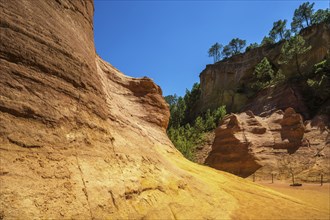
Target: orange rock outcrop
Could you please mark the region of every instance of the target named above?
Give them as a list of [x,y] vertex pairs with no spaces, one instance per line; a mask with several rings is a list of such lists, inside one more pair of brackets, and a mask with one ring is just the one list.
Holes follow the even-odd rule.
[[215,131],[215,139],[212,146],[212,150],[206,159],[205,163],[217,169],[229,172],[242,177],[247,177],[253,174],[260,179],[271,179],[271,175],[275,173],[275,178],[283,180],[291,177],[291,172],[300,180],[314,182],[320,181],[320,175],[323,174],[326,182],[329,178],[329,156],[330,151],[329,138],[329,132],[324,125],[325,121],[320,121],[313,124],[309,121],[304,124],[301,115],[295,112],[293,108],[287,108],[284,113],[280,110],[267,117],[262,117],[256,116],[250,111],[245,112],[238,114],[231,114],[224,118],[220,125]]

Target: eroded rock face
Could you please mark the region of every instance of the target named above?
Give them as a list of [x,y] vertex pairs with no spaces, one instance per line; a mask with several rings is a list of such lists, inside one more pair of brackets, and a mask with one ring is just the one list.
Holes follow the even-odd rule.
[[327,127],[315,124],[312,127],[311,122],[306,122],[307,128],[303,123],[301,115],[295,112],[294,108],[287,108],[284,113],[280,110],[267,117],[263,118],[255,115],[250,111],[238,114],[232,114],[224,118],[222,122],[215,132],[215,139],[212,146],[212,150],[206,160],[206,164],[217,169],[226,171],[243,177],[247,177],[255,173],[261,179],[269,179],[272,173],[276,173],[277,178],[285,179],[289,177],[288,173],[290,168],[292,167],[297,177],[306,181],[319,181],[319,177],[322,172],[329,179],[329,171],[327,168],[329,157],[329,135]]
[[[218,62],[214,64],[207,65],[205,69],[200,74],[201,99],[196,112],[202,112],[208,109],[214,109],[221,105],[226,105],[229,112],[239,112],[242,110],[249,110],[253,108],[253,112],[256,114],[271,110],[281,109],[283,110],[289,107],[293,107],[301,113],[306,114],[305,105],[299,104],[304,101],[298,97],[290,96],[290,99],[295,99],[297,104],[294,106],[282,99],[278,99],[279,93],[285,93],[290,94],[291,90],[297,89],[288,85],[284,92],[282,87],[275,91],[277,92],[266,91],[273,94],[264,95],[260,95],[257,100],[253,100],[254,103],[249,106],[251,108],[243,108],[251,103],[248,96],[244,90],[251,80],[255,66],[266,56],[275,70],[282,69],[284,74],[291,75],[296,73],[295,65],[291,63],[284,65],[279,65],[278,61],[281,53],[281,48],[284,42],[280,42],[272,46],[263,46]],[[303,71],[308,72],[312,70],[314,64],[323,60],[330,47],[330,24],[323,23],[306,29],[301,33],[308,44],[312,46],[311,50],[307,53],[300,57],[300,60],[306,62]],[[272,108],[263,109],[262,99],[267,99],[267,105]]]
[[[147,78],[138,79],[127,77],[96,55],[93,40],[93,1],[50,0],[24,0],[10,1],[0,0],[1,17],[0,26],[0,179],[0,218],[11,219],[193,219],[233,218],[238,219],[255,218],[261,215],[265,218],[275,217],[280,218],[325,217],[327,213],[299,204],[287,197],[229,174],[189,162],[174,148],[165,133],[169,117],[169,113],[167,105],[162,97],[160,88]],[[299,211],[278,213],[278,209],[272,209],[274,203],[285,204],[285,209]],[[261,211],[250,212],[259,206]]]
[[[212,150],[209,155],[205,162],[207,164],[217,169],[226,171],[244,177],[248,176],[260,167],[255,158],[253,152],[251,152],[250,143],[246,136],[248,131],[252,135],[256,135],[263,134],[266,130],[259,122],[249,115],[252,112],[248,112],[247,114],[241,116],[247,118],[248,127],[244,126],[241,122],[242,118],[240,118],[236,115],[233,114],[224,119],[223,123],[216,129],[215,133],[216,137],[212,146]],[[245,129],[249,128],[249,131]]]
[[302,88],[297,85],[287,84],[279,85],[270,87],[261,91],[257,93],[255,97],[250,100],[242,109],[244,111],[251,110],[255,114],[264,117],[270,115],[278,110],[284,110],[290,107],[303,116],[304,120],[310,118],[309,110],[305,102],[304,96],[302,94]]

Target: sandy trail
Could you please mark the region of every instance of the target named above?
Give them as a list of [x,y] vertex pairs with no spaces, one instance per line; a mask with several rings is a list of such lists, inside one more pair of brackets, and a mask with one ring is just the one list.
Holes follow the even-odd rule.
[[321,184],[315,184],[305,183],[300,187],[289,187],[290,183],[286,183],[282,182],[278,183],[270,183],[262,182],[258,184],[260,184],[268,187],[274,190],[284,194],[298,199],[308,204],[312,207],[323,210],[328,212],[330,217],[330,184],[328,183],[323,184],[323,186],[319,185]]

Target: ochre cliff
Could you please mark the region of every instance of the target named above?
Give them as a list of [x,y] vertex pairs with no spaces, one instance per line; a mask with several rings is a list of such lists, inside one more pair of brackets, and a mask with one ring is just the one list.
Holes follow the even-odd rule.
[[[300,89],[296,86],[288,85],[283,89],[283,87],[270,89],[269,94],[264,96],[260,95],[257,100],[252,100],[253,103],[246,107],[251,101],[249,95],[245,90],[246,86],[251,82],[254,69],[257,64],[265,57],[269,60],[275,71],[281,68],[283,73],[288,76],[296,72],[295,66],[291,63],[279,65],[279,60],[283,41],[274,45],[258,47],[242,54],[239,54],[207,66],[200,74],[201,98],[196,112],[203,112],[209,109],[214,109],[221,105],[226,105],[228,111],[233,112],[238,112],[242,110],[250,110],[249,107],[253,106],[253,113],[258,114],[264,112],[269,114],[279,109],[284,110],[289,107],[293,107],[305,117],[309,117],[308,111],[300,96]],[[323,60],[327,52],[330,48],[330,24],[323,23],[315,25],[303,30],[301,33],[308,45],[312,46],[309,52],[299,57],[299,61],[305,61],[305,65],[302,71],[307,72],[311,71],[314,64]],[[281,95],[287,96],[294,101],[295,105],[294,107],[291,102],[280,99]],[[264,107],[262,99],[267,99],[268,105]],[[294,93],[298,94],[295,97]]]
[[297,180],[306,182],[319,182],[322,173],[324,177],[324,181],[330,181],[329,165],[330,155],[330,137],[329,132],[325,125],[329,119],[325,115],[314,118],[314,120],[303,123],[302,116],[294,111],[291,107],[282,112],[280,109],[267,117],[262,118],[254,115],[250,110],[239,114],[233,114],[226,116],[215,132],[215,138],[211,151],[206,159],[206,163],[212,167],[238,175],[238,176],[247,177],[253,174],[259,179],[271,179],[271,175],[277,179],[283,180],[291,178],[292,173],[295,175]]
[[[54,1],[34,0],[20,0],[12,1],[0,0],[1,19],[0,24],[0,168],[0,218],[7,219],[153,219],[211,219],[284,218],[288,219],[307,218],[326,218],[328,213],[322,210],[235,176],[203,166],[185,160],[168,139],[165,132],[169,116],[169,111],[162,97],[160,88],[147,78],[136,79],[127,77],[96,55],[93,40],[93,14],[94,10],[92,1],[58,0]],[[273,204],[282,204],[275,208]]]

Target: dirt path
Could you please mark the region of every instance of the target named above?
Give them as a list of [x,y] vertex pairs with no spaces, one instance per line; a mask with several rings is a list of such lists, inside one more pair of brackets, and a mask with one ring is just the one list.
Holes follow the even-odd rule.
[[279,192],[293,197],[299,199],[304,202],[309,204],[313,207],[324,210],[328,212],[330,217],[330,184],[328,183],[322,185],[324,186],[320,186],[320,184],[311,184],[305,183],[300,187],[289,187],[290,183],[273,183],[275,184],[267,183],[258,183],[260,184],[268,187]]

